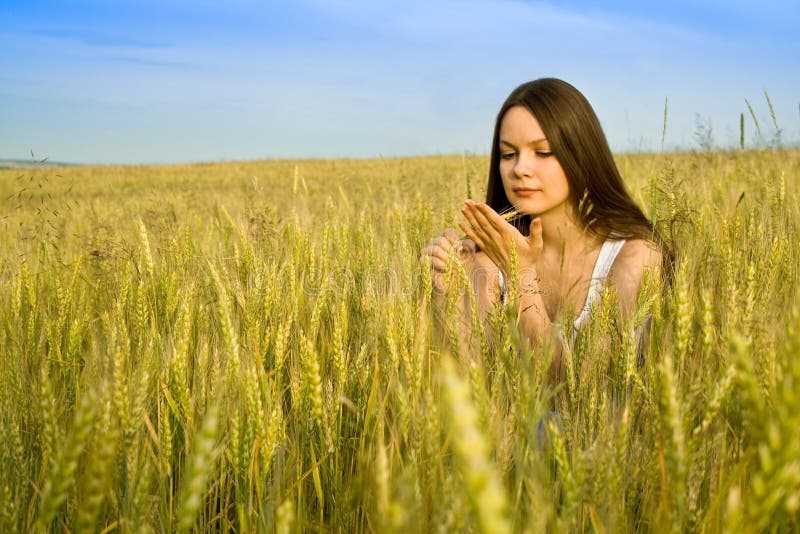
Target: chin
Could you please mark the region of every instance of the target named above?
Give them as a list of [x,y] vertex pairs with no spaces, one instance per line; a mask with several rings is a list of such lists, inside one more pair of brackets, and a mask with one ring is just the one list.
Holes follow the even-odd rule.
[[515,210],[525,215],[528,215],[532,217],[536,217],[545,211],[538,202],[527,202],[524,200],[519,200],[511,203]]

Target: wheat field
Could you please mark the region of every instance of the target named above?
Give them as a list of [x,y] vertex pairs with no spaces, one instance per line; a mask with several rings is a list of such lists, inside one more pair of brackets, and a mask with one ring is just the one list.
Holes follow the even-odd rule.
[[[597,310],[590,330],[566,357],[566,383],[547,383],[548,351],[530,350],[515,335],[513,317],[497,309],[495,344],[480,335],[465,345],[454,327],[437,336],[427,307],[431,281],[417,261],[426,241],[457,222],[464,198],[483,199],[488,158],[479,156],[365,160],[275,161],[164,166],[35,168],[0,170],[0,437],[0,532],[790,532],[800,528],[800,150],[767,150],[618,156],[618,164],[635,197],[679,250],[672,285],[644,291],[638,307],[654,314],[647,358],[638,366],[630,325],[615,325],[610,305]],[[554,398],[560,399],[558,417],[548,416]]]

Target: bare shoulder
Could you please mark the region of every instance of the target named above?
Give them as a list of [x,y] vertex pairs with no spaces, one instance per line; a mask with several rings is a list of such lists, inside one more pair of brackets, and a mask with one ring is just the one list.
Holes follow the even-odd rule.
[[627,286],[632,285],[638,287],[646,271],[657,272],[661,269],[663,254],[659,246],[655,243],[646,239],[634,238],[626,241],[613,263],[610,273],[611,279],[619,286]]
[[613,265],[612,270],[622,269],[629,270],[638,270],[658,268],[661,264],[662,260],[662,253],[660,247],[655,243],[646,239],[637,238],[627,240],[620,251]]
[[658,245],[649,240],[636,238],[627,240],[613,263],[609,276],[611,284],[615,287],[619,299],[621,312],[626,315],[633,310],[638,295],[646,278],[646,274],[651,273],[657,276],[661,269],[663,253]]

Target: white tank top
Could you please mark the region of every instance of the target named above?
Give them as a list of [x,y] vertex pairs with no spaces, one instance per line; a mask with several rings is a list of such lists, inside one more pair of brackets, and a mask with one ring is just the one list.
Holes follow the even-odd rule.
[[[580,314],[573,322],[573,332],[570,339],[574,342],[576,332],[589,320],[592,307],[595,301],[601,298],[603,289],[614,261],[626,241],[625,239],[616,240],[608,239],[602,245],[594,267],[590,283],[585,302]],[[502,271],[498,271],[501,294],[501,300],[504,305],[507,301],[507,289]],[[561,332],[559,332],[559,338],[563,341],[563,337]]]

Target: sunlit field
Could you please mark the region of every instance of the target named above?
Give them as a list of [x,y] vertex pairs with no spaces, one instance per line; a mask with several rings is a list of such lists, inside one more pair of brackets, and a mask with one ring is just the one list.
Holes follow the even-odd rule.
[[[595,311],[592,327],[566,356],[566,382],[548,384],[549,350],[530,350],[519,341],[510,312],[493,311],[496,338],[459,339],[457,327],[456,306],[442,336],[434,330],[429,308],[430,279],[417,260],[429,239],[457,222],[464,198],[483,199],[488,158],[471,156],[400,159],[226,163],[177,166],[35,168],[0,170],[0,531],[5,532],[316,532],[793,532],[800,528],[800,150],[780,150],[619,156],[618,164],[634,195],[678,250],[673,283],[644,291],[638,309],[653,314],[652,336],[642,365],[638,365],[632,325],[615,322],[612,298]],[[454,268],[454,284],[466,278]]]

